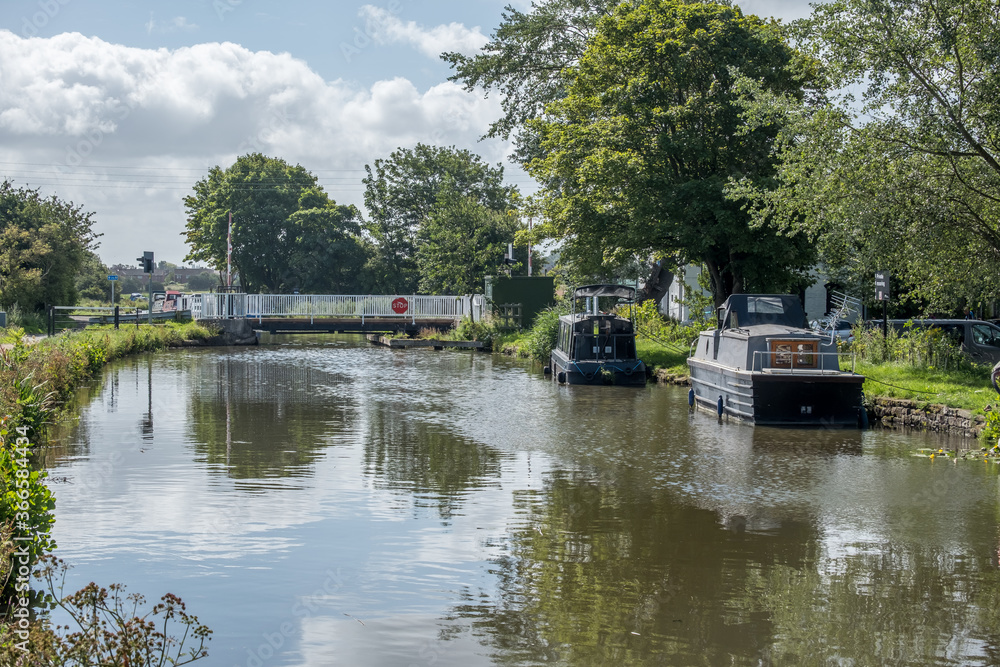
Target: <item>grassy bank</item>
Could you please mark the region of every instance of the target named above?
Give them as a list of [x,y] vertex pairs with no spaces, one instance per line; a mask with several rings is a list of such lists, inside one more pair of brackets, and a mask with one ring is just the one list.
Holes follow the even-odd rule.
[[[46,658],[44,664],[148,664],[133,659],[159,652],[162,656],[177,652],[190,660],[203,656],[208,629],[197,625],[197,618],[184,614],[182,604],[171,596],[141,620],[123,606],[124,597],[93,585],[64,598],[58,582],[62,566],[49,555],[56,547],[50,536],[55,500],[44,483],[45,472],[38,469],[37,450],[45,442],[48,427],[60,417],[74,389],[91,380],[111,360],[146,351],[158,350],[190,339],[207,339],[215,333],[195,323],[113,328],[95,327],[29,343],[22,329],[4,329],[0,335],[0,591],[5,604],[0,611],[0,664],[28,664],[22,660],[27,656]],[[199,644],[189,653],[182,641],[163,654],[161,648],[170,638],[147,621],[154,616],[169,613],[191,627]],[[54,604],[70,611],[81,627],[71,632],[50,628],[44,616],[29,624],[28,609]],[[43,564],[42,571],[48,574],[49,590],[28,595],[29,572]]]

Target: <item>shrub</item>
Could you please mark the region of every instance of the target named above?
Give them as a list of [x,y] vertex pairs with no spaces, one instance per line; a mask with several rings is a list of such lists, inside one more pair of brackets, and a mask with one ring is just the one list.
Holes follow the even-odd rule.
[[533,325],[522,339],[522,346],[530,358],[544,363],[548,361],[558,339],[560,315],[568,313],[566,306],[554,306],[540,311],[537,315]]
[[[22,665],[117,665],[137,667],[162,667],[188,664],[207,656],[206,644],[212,632],[188,613],[182,600],[171,594],[164,595],[151,610],[143,610],[145,599],[139,594],[126,594],[124,585],[114,584],[104,589],[93,582],[73,594],[63,595],[62,582],[68,567],[60,560],[47,555],[38,573],[47,586],[46,592],[54,607],[58,606],[65,611],[75,626],[53,626],[44,618],[36,618],[27,630],[16,631],[13,623],[0,626],[0,664],[16,667]],[[180,638],[170,634],[179,623]]]
[[901,335],[892,327],[888,328],[887,336],[883,336],[881,328],[875,327],[868,328],[856,327],[854,331],[854,339],[850,347],[859,360],[872,364],[899,363],[916,368],[927,368],[931,367],[947,370],[969,370],[975,366],[962,352],[957,342],[936,328],[911,327],[907,325]]

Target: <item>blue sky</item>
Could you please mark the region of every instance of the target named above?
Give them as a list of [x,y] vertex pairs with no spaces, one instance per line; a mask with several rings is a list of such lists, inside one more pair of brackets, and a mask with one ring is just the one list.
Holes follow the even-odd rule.
[[[106,263],[133,263],[143,250],[153,250],[158,258],[180,263],[187,251],[181,235],[186,220],[182,199],[211,166],[229,166],[238,155],[254,150],[307,167],[337,202],[363,207],[363,165],[420,142],[469,148],[492,164],[503,163],[509,180],[528,192],[533,186],[525,174],[505,161],[511,147],[503,141],[478,141],[499,111],[498,102],[446,81],[451,69],[436,56],[444,49],[473,53],[498,26],[506,3],[526,10],[523,0],[383,0],[343,2],[252,0],[149,0],[142,2],[79,0],[5,0],[0,6],[0,177],[70,200],[95,214],[95,229],[103,234],[98,252]],[[783,0],[747,0],[740,3],[747,12],[790,19],[808,14],[808,4]]]

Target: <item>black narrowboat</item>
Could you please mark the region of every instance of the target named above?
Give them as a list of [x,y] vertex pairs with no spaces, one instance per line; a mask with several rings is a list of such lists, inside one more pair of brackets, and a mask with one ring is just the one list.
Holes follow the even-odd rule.
[[[646,382],[646,365],[636,356],[634,317],[633,311],[635,291],[632,287],[620,285],[591,285],[578,288],[572,294],[573,313],[560,317],[557,344],[550,357],[550,368],[553,378],[563,384],[611,384],[629,386],[644,386]],[[627,304],[629,316],[623,317],[616,313],[616,308]],[[580,313],[576,311],[582,300],[586,305]]]

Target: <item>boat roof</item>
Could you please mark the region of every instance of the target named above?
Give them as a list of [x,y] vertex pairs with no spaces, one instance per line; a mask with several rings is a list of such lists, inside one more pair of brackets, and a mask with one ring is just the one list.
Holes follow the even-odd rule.
[[767,324],[805,329],[806,319],[799,297],[794,295],[764,294],[734,294],[729,296],[721,308],[720,322],[723,324],[722,328],[741,328],[750,326]]
[[635,288],[630,286],[609,284],[598,284],[585,286],[574,289],[573,298],[604,297],[617,297],[629,300],[633,300],[635,295]]

